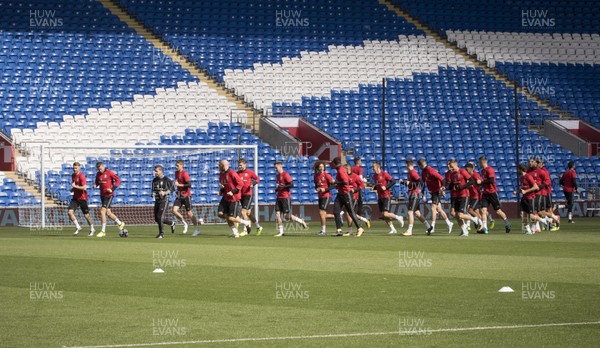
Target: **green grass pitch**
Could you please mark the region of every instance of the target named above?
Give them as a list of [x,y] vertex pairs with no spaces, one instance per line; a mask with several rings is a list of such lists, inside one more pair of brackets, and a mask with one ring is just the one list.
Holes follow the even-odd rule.
[[[451,236],[444,232],[446,224],[439,222],[435,236],[425,237],[423,226],[417,223],[414,237],[388,236],[382,223],[378,222],[361,238],[317,237],[315,222],[308,231],[292,233],[284,238],[273,238],[274,224],[266,224],[263,235],[232,239],[225,237],[229,232],[225,225],[204,225],[202,237],[169,233],[164,240],[154,239],[156,226],[128,226],[130,238],[119,238],[114,226],[108,227],[108,238],[73,237],[71,226],[61,231],[2,228],[0,232],[0,347],[149,347],[158,346],[189,347],[392,347],[590,347],[600,345],[600,222],[597,218],[581,218],[571,225],[564,223],[560,231],[523,236],[516,220],[514,233],[505,234],[500,220],[488,236],[472,234],[469,238],[458,238],[458,228]],[[503,285],[514,289],[514,293],[497,293]],[[155,268],[165,269],[163,274],[152,273]],[[567,323],[559,326],[548,326],[554,323]]]

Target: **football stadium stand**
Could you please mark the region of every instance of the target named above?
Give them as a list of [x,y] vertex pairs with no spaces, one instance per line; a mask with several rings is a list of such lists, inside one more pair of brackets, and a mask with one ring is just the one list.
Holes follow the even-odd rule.
[[11,206],[18,206],[19,197],[24,193],[24,188],[17,186],[14,180],[6,177],[4,172],[0,171],[0,188],[1,186],[0,195],[0,207]]
[[598,86],[600,82],[600,72],[597,65],[600,61],[600,3],[580,1],[565,2],[557,1],[536,1],[518,2],[503,0],[469,1],[453,2],[397,0],[398,5],[423,22],[431,29],[437,31],[460,48],[466,49],[470,55],[476,55],[478,60],[485,62],[531,93],[549,102],[551,106],[556,107],[596,126],[600,127],[600,104]]
[[[37,122],[62,122],[64,115],[86,114],[88,108],[108,108],[113,101],[133,101],[134,94],[154,94],[157,87],[170,88],[177,86],[177,82],[197,80],[169,59],[111,14],[97,1],[53,1],[8,2],[0,15],[3,24],[0,32],[1,58],[3,62],[0,84],[1,104],[3,116],[2,127],[5,133],[10,134],[12,129],[37,129]],[[15,19],[17,13],[30,20]],[[44,11],[39,8],[54,9]]]
[[[557,115],[558,108],[598,126],[598,51],[599,47],[597,6],[574,2],[575,11],[564,10],[544,16],[556,18],[554,26],[543,33],[531,27],[524,28],[519,13],[493,12],[491,4],[503,4],[507,1],[464,2],[465,6],[433,1],[398,1],[394,2],[450,41],[437,40],[376,0],[254,1],[214,1],[118,0],[120,6],[178,52],[256,110],[268,116],[292,115],[305,118],[342,142],[345,150],[362,157],[369,176],[371,160],[380,159],[385,150],[387,168],[395,178],[405,177],[403,159],[424,157],[441,172],[448,158],[455,157],[462,163],[487,155],[498,174],[501,199],[514,199],[515,127],[520,127],[521,157],[544,156],[554,179],[554,190],[560,190],[557,177],[568,160],[577,160],[580,174],[595,177],[600,175],[599,157],[577,157],[526,126]],[[33,28],[5,16],[0,34],[3,58],[7,62],[0,84],[4,132],[11,135],[21,152],[16,170],[34,184],[40,181],[38,142],[48,141],[74,145],[83,138],[90,144],[108,143],[123,146],[139,144],[183,145],[222,144],[257,144],[261,160],[259,170],[265,179],[260,201],[273,202],[272,163],[283,155],[244,127],[245,116],[233,103],[158,50],[96,1],[52,1],[63,24],[60,28]],[[150,170],[140,168],[144,153],[90,152],[82,149],[53,153],[45,165],[48,193],[59,202],[68,200],[70,163],[78,159],[89,179],[93,178],[95,160],[104,160],[125,179],[123,189],[132,194],[115,202],[119,204],[149,204],[146,178],[140,181],[131,179]],[[312,202],[316,200],[309,168],[315,159],[306,157],[287,168],[296,180],[295,201]],[[452,42],[530,91],[517,93],[522,123],[514,125],[514,88],[447,46]],[[386,149],[381,148],[383,78],[386,82]],[[0,195],[0,205],[14,204],[16,194]],[[215,203],[219,198],[201,193],[200,203]],[[529,96],[533,93],[557,108],[548,108]],[[394,193],[401,198],[405,190],[396,186]],[[375,193],[367,192],[367,201],[375,201]],[[463,11],[466,5],[481,10]],[[29,16],[28,7],[17,7]]]
[[153,1],[151,6],[144,0],[118,0],[122,5],[137,18],[197,64],[221,82],[226,69],[251,69],[255,63],[278,63],[284,58],[299,57],[302,51],[318,52],[327,50],[330,45],[361,45],[365,39],[395,40],[398,34],[423,34],[415,26],[394,14],[376,1],[345,0],[289,1],[266,0],[256,1],[233,0],[216,2],[207,0],[193,1]]

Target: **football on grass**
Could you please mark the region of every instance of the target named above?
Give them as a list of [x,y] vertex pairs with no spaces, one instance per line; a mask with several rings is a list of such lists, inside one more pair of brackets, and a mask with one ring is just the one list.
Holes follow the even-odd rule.
[[126,229],[122,229],[121,231],[120,229],[119,236],[123,238],[129,237],[128,236],[128,231]]

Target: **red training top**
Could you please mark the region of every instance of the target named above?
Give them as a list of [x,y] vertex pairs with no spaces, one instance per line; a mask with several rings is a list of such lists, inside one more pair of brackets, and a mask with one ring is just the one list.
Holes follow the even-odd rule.
[[353,194],[353,199],[356,200],[359,198],[359,194],[360,190],[364,189],[365,185],[360,176],[355,173],[351,173],[349,176],[351,186],[353,190],[356,190]]
[[[242,189],[243,185],[243,181],[236,172],[230,168],[224,172],[219,174],[220,184],[225,187],[221,189],[221,192],[226,201],[231,202],[237,202],[241,200]],[[234,190],[237,189],[237,192],[230,196],[227,193]]]
[[441,190],[443,178],[440,173],[431,167],[427,165],[422,171],[421,175],[422,179],[425,183],[430,193],[437,193]]
[[338,194],[347,194],[351,192],[352,188],[350,182],[350,178],[346,170],[347,169],[342,166],[341,166],[337,168],[336,181],[338,182],[337,186]]
[[492,179],[493,179],[491,183],[484,183],[482,184],[483,190],[483,194],[490,194],[498,192],[498,190],[496,184],[495,171],[491,166],[487,166],[487,167],[482,169],[481,172],[481,176],[483,180]]
[[[106,168],[102,173],[98,171],[96,175],[95,182],[96,186],[99,186],[100,194],[103,197],[107,197],[114,196],[114,192],[116,188],[120,185],[120,180],[118,176],[110,169]],[[112,192],[106,192],[111,188]]]
[[[189,175],[187,171],[183,169],[183,170],[179,171],[175,171],[175,180],[180,184],[191,184],[191,180]],[[188,187],[177,187],[177,197],[190,197],[191,195],[191,186],[186,186]]]
[[382,171],[378,174],[374,173],[373,175],[373,179],[375,190],[377,191],[378,197],[379,198],[388,198],[392,195],[389,189],[383,190],[382,188],[387,186],[389,182],[393,180],[393,179],[390,174],[384,171]]
[[356,165],[351,167],[351,173],[353,173],[361,177],[363,176],[363,168],[360,166],[356,166]]
[[472,175],[472,176],[474,180],[475,181],[473,185],[469,187],[469,197],[472,199],[477,200],[481,200],[482,196],[480,185],[477,184],[477,180],[482,181],[481,177],[478,173],[474,171]]
[[[314,178],[315,189],[320,188],[328,188],[330,184],[334,182],[334,180],[331,176],[331,175],[326,172],[321,172],[323,173],[315,173]],[[318,192],[318,198],[324,198],[331,197],[331,192],[329,191],[324,191],[322,192]]]
[[258,176],[257,176],[255,172],[249,169],[245,169],[245,170],[237,172],[244,184],[242,190],[242,196],[251,196],[253,192],[253,185],[261,181],[260,180]]
[[[73,183],[78,186],[85,186],[86,184],[86,178],[84,174],[80,171],[80,172],[76,174],[74,172],[72,175],[72,183]],[[88,199],[88,195],[86,190],[82,190],[74,188],[72,189],[73,193],[73,199],[78,200],[86,200]]]
[[452,185],[451,197],[469,197],[469,189],[467,188],[459,189],[458,186],[464,186],[472,176],[464,169],[460,168],[456,171],[450,173],[450,181]]
[[[527,173],[529,173],[535,181],[538,186],[539,188],[543,182],[543,178],[540,174],[540,172],[539,168],[530,168],[532,167],[528,168]],[[544,190],[538,189],[535,193],[536,196],[542,195]]]
[[287,185],[293,181],[288,172],[282,171],[282,172],[277,174],[276,177],[276,183],[278,187],[276,190],[277,190],[277,198],[291,198],[291,188],[279,188],[279,185]]
[[[526,190],[530,189],[531,188],[535,185],[535,181],[531,174],[527,173],[524,173],[520,178],[520,185],[521,189]],[[531,200],[535,197],[536,193],[535,191],[531,192],[530,192],[523,195],[523,199],[527,200]]]
[[574,192],[575,187],[574,182],[577,176],[576,173],[577,172],[573,169],[569,169],[563,173],[561,180],[563,187],[563,191],[566,192]]
[[546,186],[542,191],[542,195],[547,195],[551,194],[552,190],[552,184],[550,174],[546,167],[541,167],[543,168],[539,168],[540,173],[542,177],[542,181]]
[[418,195],[420,192],[419,188],[420,178],[417,171],[413,168],[412,170],[409,170],[407,177],[407,186],[409,195]]

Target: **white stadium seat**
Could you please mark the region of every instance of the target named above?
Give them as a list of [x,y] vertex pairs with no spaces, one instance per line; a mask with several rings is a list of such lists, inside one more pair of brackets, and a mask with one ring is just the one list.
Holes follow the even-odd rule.
[[[204,83],[182,83],[176,88],[156,88],[157,95],[134,95],[134,102],[112,102],[110,108],[89,108],[87,115],[65,115],[61,124],[54,122],[38,122],[36,129],[14,130],[11,134],[16,145],[29,153],[28,158],[17,156],[17,171],[26,175],[28,179],[35,180],[35,170],[39,170],[40,158],[39,143],[58,143],[68,146],[81,144],[94,146],[99,145],[117,144],[123,146],[133,145],[137,143],[160,143],[160,136],[167,133],[180,134],[187,128],[208,128],[208,122],[220,122],[229,121],[231,110],[236,109],[236,105],[228,101],[226,97],[219,95]],[[96,150],[88,151],[74,148],[70,150],[61,150],[61,157],[55,161],[48,159],[46,170],[59,170],[61,164],[76,161],[84,162],[86,155],[103,156],[109,155],[108,151],[103,152]],[[157,128],[156,123],[167,123],[163,126]]]
[[363,46],[329,46],[328,52],[301,52],[301,58],[283,59],[281,64],[254,64],[254,69],[228,71],[224,78],[226,88],[233,89],[237,95],[244,95],[244,100],[260,110],[269,109],[273,101],[300,102],[303,96],[330,96],[331,90],[358,90],[359,84],[378,83],[384,78],[412,78],[413,72],[436,72],[439,66],[472,66],[472,63],[467,63],[464,59],[431,38],[413,35],[409,36],[400,36],[398,41],[365,40]]
[[468,53],[477,55],[478,60],[488,62],[488,66],[495,67],[495,61],[530,63],[542,63],[547,62],[573,64],[600,64],[600,39],[598,34],[558,33],[519,33],[495,32],[447,31],[447,38],[449,42],[455,42],[459,48],[466,48]]

